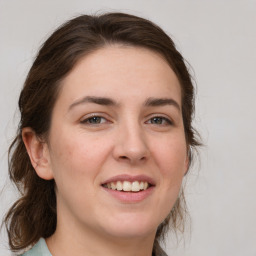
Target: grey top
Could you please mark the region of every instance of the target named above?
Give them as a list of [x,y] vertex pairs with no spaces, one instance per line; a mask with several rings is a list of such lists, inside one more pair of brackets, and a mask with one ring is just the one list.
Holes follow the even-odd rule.
[[[52,255],[49,250],[45,241],[43,238],[39,238],[41,239],[28,251],[21,255],[19,256],[52,256]],[[167,254],[159,247],[156,254],[152,254],[154,255],[159,256],[167,256]]]
[[43,238],[39,238],[41,239],[28,251],[21,255],[22,256],[52,256],[52,255],[49,250],[45,241]]

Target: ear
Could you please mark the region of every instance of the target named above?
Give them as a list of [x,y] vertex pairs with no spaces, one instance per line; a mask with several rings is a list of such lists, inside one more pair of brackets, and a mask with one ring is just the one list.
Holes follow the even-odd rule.
[[50,163],[50,158],[49,151],[47,143],[41,140],[30,127],[27,127],[22,129],[22,138],[26,148],[28,154],[30,158],[31,163],[35,170],[38,176],[42,178],[42,179],[49,180],[53,179],[53,175]]

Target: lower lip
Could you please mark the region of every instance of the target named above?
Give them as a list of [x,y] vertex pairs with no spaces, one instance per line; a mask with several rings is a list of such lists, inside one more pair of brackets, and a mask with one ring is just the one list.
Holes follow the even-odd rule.
[[137,192],[127,192],[115,190],[110,189],[103,187],[102,188],[112,196],[122,202],[127,203],[137,203],[142,201],[149,197],[152,193],[154,189],[154,186],[152,186],[148,188],[148,189]]

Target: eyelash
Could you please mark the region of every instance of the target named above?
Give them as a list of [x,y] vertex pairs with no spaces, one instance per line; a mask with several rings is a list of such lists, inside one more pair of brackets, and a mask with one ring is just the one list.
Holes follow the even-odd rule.
[[[89,117],[80,121],[81,124],[94,125],[98,125],[103,124],[109,122],[107,119],[99,115],[93,115]],[[144,123],[148,124],[159,125],[164,126],[173,125],[173,122],[169,119],[165,117],[161,116],[153,116]],[[153,121],[159,121],[162,123],[153,123]],[[106,121],[102,122],[100,121],[105,120]],[[92,121],[96,121],[97,122],[94,122]]]
[[166,122],[165,124],[161,123],[162,124],[156,123],[151,123],[151,124],[156,125],[162,125],[164,126],[173,125],[173,122],[169,119],[165,117],[161,116],[153,116],[155,117],[151,117],[146,123],[148,123],[150,121],[152,122],[152,120],[156,119],[160,120],[159,119],[163,121],[161,122]]
[[[99,115],[93,115],[89,117],[80,121],[81,124],[96,125],[102,124],[107,122],[109,121],[105,118]],[[104,119],[105,121],[103,123],[99,122],[98,124],[98,122],[94,123],[90,121],[93,120],[99,120],[100,118],[100,120]]]

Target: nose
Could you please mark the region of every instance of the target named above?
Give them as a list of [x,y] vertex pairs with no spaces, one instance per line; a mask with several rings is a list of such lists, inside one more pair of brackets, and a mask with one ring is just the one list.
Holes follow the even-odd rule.
[[120,162],[126,162],[132,165],[140,164],[140,163],[144,162],[149,158],[150,152],[145,134],[144,135],[143,129],[139,124],[130,122],[130,124],[121,126],[118,129],[118,133],[116,134],[114,150],[113,149],[113,154],[115,159]]

